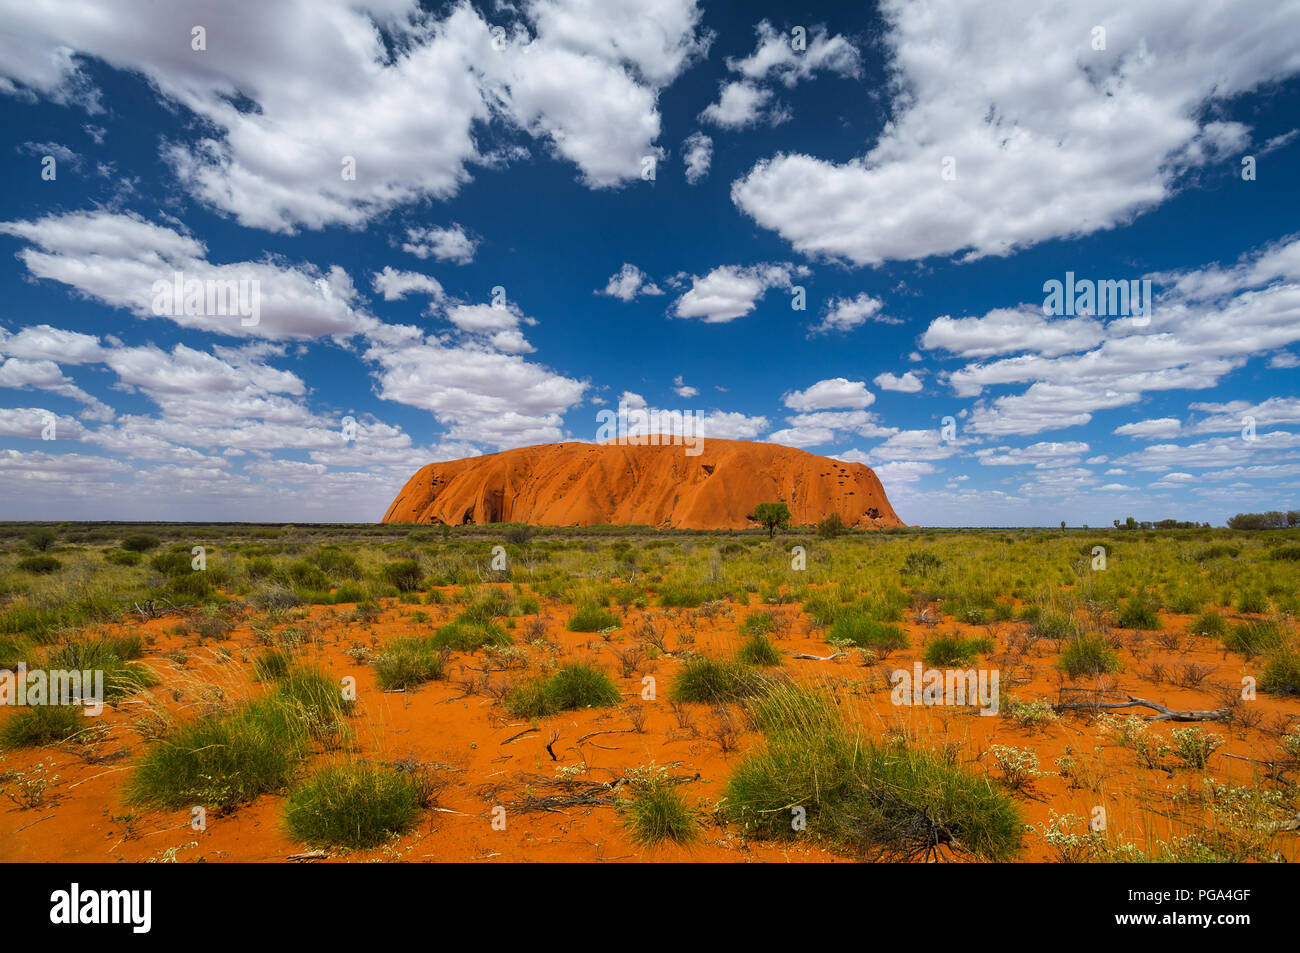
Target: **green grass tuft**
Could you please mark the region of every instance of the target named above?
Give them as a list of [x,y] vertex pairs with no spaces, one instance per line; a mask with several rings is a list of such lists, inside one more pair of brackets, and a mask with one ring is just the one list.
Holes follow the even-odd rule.
[[288,797],[284,813],[286,829],[294,838],[311,846],[353,849],[373,848],[414,825],[428,797],[419,780],[414,774],[394,767],[363,764],[341,763],[327,766],[317,771]]
[[591,707],[607,707],[620,703],[621,695],[617,686],[604,671],[589,665],[578,663],[562,667],[544,679],[516,685],[505,695],[504,703],[509,711],[517,717],[545,717],[562,711]]

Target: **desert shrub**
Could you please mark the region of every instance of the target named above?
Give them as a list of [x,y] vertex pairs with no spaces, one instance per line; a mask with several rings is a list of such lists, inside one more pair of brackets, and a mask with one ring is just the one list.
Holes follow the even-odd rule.
[[188,550],[182,549],[172,549],[153,556],[150,560],[150,566],[155,570],[169,576],[176,576],[192,572],[192,557]]
[[431,639],[411,636],[397,639],[390,643],[374,660],[377,682],[382,690],[404,690],[428,681],[446,678],[446,661],[444,655]]
[[578,609],[567,622],[566,627],[569,631],[589,633],[618,626],[619,620],[617,616],[609,610],[598,606],[587,606]]
[[1270,621],[1252,621],[1237,624],[1223,636],[1223,644],[1230,650],[1239,652],[1251,658],[1278,650],[1286,643],[1286,633],[1278,623]]
[[746,641],[737,652],[737,660],[748,665],[766,667],[781,665],[782,654],[766,635],[756,634]]
[[616,704],[622,699],[618,687],[604,671],[586,664],[576,663],[560,668],[546,678],[515,686],[505,695],[504,703],[511,714],[520,717],[543,717],[563,711],[589,707],[608,707]]
[[0,731],[0,748],[8,749],[41,746],[63,741],[81,730],[85,723],[85,715],[81,707],[60,705],[38,705],[20,708],[6,720]]
[[484,594],[473,598],[457,615],[455,621],[472,623],[483,626],[493,625],[495,619],[520,615],[520,607],[508,592],[493,589]]
[[245,557],[244,564],[245,572],[250,579],[268,579],[276,572],[276,564],[271,558],[263,556]]
[[804,602],[801,607],[803,612],[809,615],[814,623],[821,626],[828,626],[832,624],[841,609],[841,605],[829,596],[819,594],[811,597]]
[[354,763],[338,763],[321,768],[289,796],[284,811],[285,825],[291,836],[311,846],[356,849],[376,847],[393,835],[403,833],[413,825],[427,799],[427,792],[416,775],[393,767]]
[[355,580],[361,576],[361,571],[357,560],[350,554],[334,545],[324,545],[308,557],[310,561],[333,579],[337,580],[342,579]]
[[987,637],[965,637],[955,634],[945,634],[935,638],[926,645],[923,656],[925,664],[932,668],[971,664],[982,654],[986,654],[995,650],[993,640]]
[[751,696],[759,692],[765,683],[764,677],[742,661],[731,661],[700,657],[695,657],[687,660],[672,682],[669,693],[671,700],[679,702],[692,702],[719,703],[732,701]]
[[1120,668],[1119,659],[1115,651],[1110,647],[1102,636],[1095,634],[1085,634],[1074,637],[1067,642],[1061,654],[1059,664],[1072,679],[1085,675],[1095,675],[1117,672]]
[[1192,614],[1200,611],[1205,601],[1203,596],[1196,592],[1186,589],[1180,589],[1171,594],[1166,605],[1169,611],[1180,614]]
[[266,682],[277,681],[288,676],[292,666],[292,657],[290,653],[280,648],[270,648],[261,653],[254,661],[253,672],[255,680]]
[[948,764],[935,754],[875,742],[866,737],[860,726],[844,719],[830,696],[821,691],[788,685],[776,687],[756,702],[756,718],[766,737],[766,748],[745,758],[729,780],[722,805],[724,816],[757,837],[795,837],[791,808],[802,807],[810,831],[867,859],[929,859],[937,844],[945,844],[983,860],[1010,860],[1021,850],[1024,829],[1017,804],[988,780]]
[[157,684],[159,680],[148,668],[128,660],[143,654],[143,647],[138,636],[119,639],[92,639],[68,640],[51,649],[43,663],[49,670],[82,671],[103,671],[104,701],[115,701]]
[[777,627],[775,618],[771,612],[765,611],[758,611],[747,617],[738,630],[742,635],[754,636],[769,635],[775,632]]
[[58,535],[54,530],[47,528],[39,528],[28,534],[24,539],[25,544],[29,547],[40,552],[45,552],[57,541]]
[[638,773],[629,785],[631,796],[619,804],[622,821],[633,841],[644,847],[653,847],[665,841],[686,844],[695,840],[699,832],[698,822],[681,795],[663,771],[651,769]]
[[1175,728],[1172,732],[1173,753],[1189,767],[1202,770],[1207,766],[1210,757],[1224,742],[1223,738],[1214,734],[1207,734],[1201,726],[1192,726],[1182,729]]
[[331,587],[331,581],[326,572],[313,562],[306,560],[295,560],[277,570],[274,575],[280,581],[300,591],[327,592]]
[[1263,613],[1269,611],[1269,602],[1265,594],[1257,590],[1245,590],[1238,594],[1235,604],[1238,611],[1245,613]]
[[1300,545],[1287,545],[1272,550],[1269,554],[1269,558],[1273,560],[1296,561],[1300,561]]
[[419,590],[423,576],[420,565],[413,559],[402,559],[390,563],[381,568],[380,576],[383,581],[395,587],[401,592],[413,592]]
[[1189,623],[1187,630],[1189,634],[1207,637],[1221,637],[1227,630],[1226,622],[1219,613],[1211,610],[1202,613]]
[[214,587],[206,572],[192,571],[182,575],[171,576],[158,590],[161,594],[174,599],[193,599],[204,600],[214,594]]
[[430,641],[432,648],[460,651],[475,651],[489,645],[506,645],[512,642],[510,635],[500,628],[490,623],[485,624],[466,621],[453,621],[440,628]]
[[1225,544],[1214,544],[1197,552],[1193,558],[1200,563],[1221,558],[1235,558],[1241,553],[1241,547]]
[[1290,648],[1282,648],[1270,654],[1266,661],[1259,680],[1260,690],[1268,693],[1292,696],[1300,696],[1300,652]]
[[825,539],[834,538],[844,533],[847,529],[843,519],[837,511],[825,517],[816,524],[816,530],[819,537]]
[[901,574],[926,576],[932,571],[937,570],[942,564],[940,558],[925,550],[920,550],[907,553],[900,569]]
[[282,680],[274,693],[223,714],[213,714],[178,726],[151,744],[128,781],[126,791],[128,802],[174,809],[201,802],[220,811],[287,787],[299,763],[311,752],[311,739],[322,740],[338,733],[352,705],[343,699],[337,686],[326,675],[311,671],[296,671]]
[[831,642],[848,642],[861,647],[881,651],[902,650],[910,644],[905,631],[896,624],[883,622],[861,611],[845,611],[837,615],[827,634],[827,640]]
[[16,564],[16,570],[36,574],[46,574],[54,572],[60,569],[62,564],[57,558],[47,555],[39,555],[22,558]]
[[35,646],[29,639],[19,636],[0,636],[0,670],[14,670],[19,662],[29,662]]
[[271,583],[257,589],[249,596],[248,601],[253,607],[261,611],[272,612],[282,611],[302,604],[303,598],[292,590],[278,583]]
[[729,595],[722,587],[714,585],[692,584],[670,579],[661,585],[658,593],[660,605],[664,607],[696,608],[703,604]]
[[115,565],[131,567],[139,565],[142,560],[140,553],[136,552],[120,550],[112,550],[104,552],[104,558],[106,562]]
[[159,544],[159,539],[155,536],[147,534],[134,534],[126,537],[121,541],[121,548],[128,551],[139,552],[144,552],[156,548]]
[[1119,627],[1131,629],[1146,630],[1158,630],[1161,624],[1157,611],[1151,604],[1136,598],[1128,600],[1120,614],[1117,623]]

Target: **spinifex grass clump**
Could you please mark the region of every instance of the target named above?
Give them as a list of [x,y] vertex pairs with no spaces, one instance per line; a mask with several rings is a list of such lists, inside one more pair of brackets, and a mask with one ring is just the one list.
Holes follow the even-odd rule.
[[474,651],[489,645],[508,645],[512,641],[510,635],[492,623],[483,623],[455,620],[439,629],[430,641],[433,648],[461,651]]
[[765,634],[756,634],[746,641],[737,652],[737,660],[748,665],[768,667],[781,665],[782,653]]
[[664,582],[659,589],[659,604],[664,607],[696,608],[708,602],[729,596],[729,592],[723,586],[712,584],[692,583],[671,579]]
[[45,669],[71,671],[103,671],[104,701],[115,701],[158,683],[158,678],[146,667],[126,660],[143,653],[139,637],[119,639],[71,640],[60,644],[49,652],[44,663]]
[[965,637],[955,634],[945,634],[936,637],[926,645],[923,657],[926,665],[932,668],[938,668],[959,665],[968,665],[977,660],[978,656],[992,652],[995,647],[993,640],[987,637]]
[[1117,672],[1120,668],[1120,662],[1115,650],[1110,647],[1102,636],[1097,634],[1083,634],[1069,640],[1062,651],[1059,665],[1072,678],[1088,675],[1095,675]]
[[61,705],[38,705],[18,709],[4,723],[0,731],[0,748],[5,749],[40,746],[64,741],[86,727],[86,717],[81,707]]
[[323,673],[307,670],[291,673],[267,696],[220,715],[210,715],[179,726],[151,745],[127,784],[128,801],[172,809],[197,803],[223,810],[286,787],[299,763],[311,752],[313,740],[329,745],[341,732],[352,703],[344,699],[338,686]]
[[754,703],[755,716],[766,738],[766,748],[745,758],[730,779],[722,806],[726,818],[759,837],[795,836],[800,829],[871,859],[930,859],[939,847],[986,860],[1012,860],[1022,847],[1023,825],[1016,803],[988,780],[951,765],[932,753],[872,741],[857,723],[845,719],[828,693],[800,686],[776,686]]
[[381,567],[380,578],[386,583],[393,586],[400,592],[406,593],[417,591],[420,587],[423,576],[423,572],[418,562],[411,559],[400,559]]
[[276,681],[286,677],[290,672],[292,665],[292,655],[284,649],[272,647],[264,651],[254,660],[253,669],[254,678],[259,681]]
[[745,662],[696,657],[687,660],[672,682],[669,694],[672,701],[715,703],[729,702],[757,694],[767,682],[766,678]]
[[751,614],[741,625],[738,630],[742,635],[755,636],[760,636],[773,634],[777,627],[775,618],[771,612],[765,611],[759,611]]
[[1128,601],[1119,615],[1117,625],[1123,628],[1143,630],[1158,630],[1161,624],[1156,608],[1149,603],[1138,598],[1133,598]]
[[1267,659],[1259,680],[1260,691],[1281,695],[1300,696],[1300,652],[1293,648],[1284,647],[1272,652]]
[[608,707],[616,704],[622,699],[618,687],[604,671],[589,665],[578,663],[564,666],[545,678],[515,686],[505,697],[504,704],[513,715],[520,717],[545,717],[562,711],[591,707]]
[[1225,621],[1219,613],[1211,610],[1202,613],[1188,624],[1187,631],[1191,635],[1211,637],[1221,637],[1227,632],[1227,626]]
[[695,840],[699,832],[698,821],[664,769],[652,767],[628,773],[630,797],[619,805],[622,821],[633,841],[644,847],[653,847],[667,841],[686,845]]
[[435,645],[433,639],[411,636],[394,639],[374,660],[377,683],[382,690],[404,690],[428,681],[446,678],[446,658],[444,652]]
[[881,652],[900,650],[908,647],[909,641],[905,631],[897,624],[882,622],[873,616],[860,609],[850,608],[838,614],[826,635],[829,642],[847,642],[863,648],[868,648]]
[[20,559],[15,566],[20,571],[35,574],[46,574],[54,572],[60,569],[62,564],[57,558],[47,555],[37,555]]
[[578,609],[570,618],[566,626],[569,631],[588,633],[595,632],[618,626],[620,618],[611,611],[601,606],[588,606]]
[[1278,623],[1271,621],[1253,621],[1236,625],[1229,631],[1223,635],[1223,644],[1230,650],[1239,652],[1249,658],[1275,652],[1283,648],[1286,642],[1286,633]]
[[293,837],[314,847],[371,848],[411,828],[428,799],[428,793],[416,775],[398,768],[360,763],[338,763],[320,769],[290,795],[285,808],[285,825]]

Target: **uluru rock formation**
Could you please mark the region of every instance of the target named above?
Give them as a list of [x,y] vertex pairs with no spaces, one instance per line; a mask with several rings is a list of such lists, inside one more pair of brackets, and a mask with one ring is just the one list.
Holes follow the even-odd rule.
[[875,473],[862,463],[847,463],[781,445],[709,438],[696,455],[685,454],[683,446],[564,443],[528,447],[424,466],[407,482],[388,509],[382,522],[455,525],[513,522],[552,526],[632,525],[694,529],[737,529],[757,525],[747,517],[760,502],[786,502],[794,525],[810,525],[835,512],[849,525],[868,529],[905,526],[895,514]]

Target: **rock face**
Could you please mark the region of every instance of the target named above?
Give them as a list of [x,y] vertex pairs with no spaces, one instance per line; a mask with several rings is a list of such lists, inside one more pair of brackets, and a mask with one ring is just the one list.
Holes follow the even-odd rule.
[[633,446],[613,444],[565,443],[526,447],[483,456],[426,465],[407,482],[388,509],[382,522],[455,525],[513,522],[553,526],[630,525],[696,529],[737,529],[757,525],[747,518],[757,503],[781,501],[789,507],[794,525],[810,525],[835,512],[849,525],[868,529],[904,526],[893,510],[875,473],[863,464],[842,462],[780,445],[708,438],[697,455],[687,455],[683,446]]

